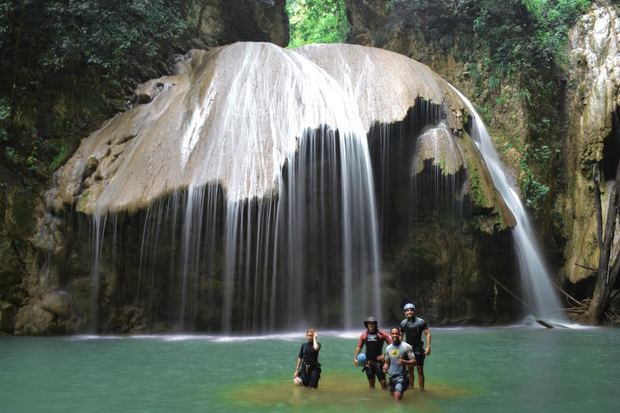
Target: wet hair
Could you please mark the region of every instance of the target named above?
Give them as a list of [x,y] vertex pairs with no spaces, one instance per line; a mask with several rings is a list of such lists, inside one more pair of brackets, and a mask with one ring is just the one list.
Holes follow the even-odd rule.
[[316,331],[316,329],[312,328],[310,328],[306,330],[306,334],[311,333],[314,335],[314,334]]
[[390,331],[390,335],[394,329],[398,330],[399,336],[401,333],[400,327],[396,326],[392,327],[391,327],[389,331]]

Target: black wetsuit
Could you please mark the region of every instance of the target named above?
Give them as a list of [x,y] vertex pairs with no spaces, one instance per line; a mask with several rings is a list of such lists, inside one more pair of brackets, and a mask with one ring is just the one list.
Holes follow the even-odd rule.
[[410,320],[406,318],[400,322],[400,330],[405,334],[405,341],[412,346],[415,355],[417,366],[423,366],[425,357],[424,344],[422,340],[422,333],[429,328],[425,320],[419,317],[414,317],[414,319]]
[[392,340],[390,336],[383,331],[379,331],[371,333],[368,330],[362,333],[358,342],[358,347],[361,348],[365,346],[367,360],[367,364],[364,368],[368,378],[372,379],[376,377],[381,381],[385,379],[385,375],[383,372],[383,360],[377,360],[378,356],[382,355],[384,343],[392,344]]
[[299,377],[303,380],[303,386],[307,386],[317,388],[320,377],[321,369],[318,361],[318,357],[321,346],[318,342],[319,350],[314,350],[313,343],[307,342],[302,344],[298,356],[302,360],[299,373]]

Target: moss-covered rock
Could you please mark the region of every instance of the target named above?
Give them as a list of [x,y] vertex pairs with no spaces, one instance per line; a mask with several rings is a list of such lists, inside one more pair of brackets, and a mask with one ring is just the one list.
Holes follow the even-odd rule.
[[47,311],[41,307],[40,303],[32,303],[20,308],[16,315],[15,324],[15,335],[40,335],[51,334],[55,332],[55,317],[51,312]]

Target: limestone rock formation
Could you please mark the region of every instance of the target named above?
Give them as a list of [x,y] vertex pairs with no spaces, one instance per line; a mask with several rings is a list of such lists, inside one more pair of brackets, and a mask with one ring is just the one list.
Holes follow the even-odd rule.
[[218,182],[226,189],[228,199],[248,199],[268,196],[277,189],[280,170],[287,156],[294,152],[305,129],[326,125],[345,133],[363,137],[375,122],[390,123],[402,120],[418,98],[448,105],[447,120],[451,129],[459,128],[453,112],[463,112],[462,104],[443,80],[427,67],[404,56],[383,50],[350,45],[314,45],[291,51],[266,43],[238,43],[207,52],[194,50],[179,66],[177,74],[159,79],[155,83],[163,86],[151,103],[138,106],[112,119],[86,139],[68,163],[58,172],[56,190],[49,196],[56,208],[75,203],[79,211],[93,214],[143,208],[156,199],[176,191]]
[[[569,81],[574,83],[575,87],[569,95],[570,125],[566,151],[568,185],[564,216],[568,223],[567,234],[569,241],[565,251],[565,273],[571,282],[576,283],[593,274],[585,267],[598,268],[598,247],[596,241],[596,220],[593,189],[593,166],[599,165],[602,172],[602,192],[607,193],[604,182],[615,178],[615,171],[620,155],[618,148],[620,136],[618,120],[620,112],[620,21],[616,9],[608,2],[596,2],[586,15],[582,17],[570,33],[570,57],[574,70]],[[603,205],[608,205],[604,196]]]
[[412,166],[412,175],[421,173],[424,168],[424,160],[430,160],[434,166],[438,167],[444,175],[454,175],[465,165],[464,160],[456,139],[452,135],[448,128],[444,124],[437,127],[431,128],[419,137],[416,146],[416,154]]
[[[109,246],[95,273],[88,266],[91,251],[85,252],[86,234],[59,234],[56,220],[43,214],[38,223],[41,243],[52,245],[70,243],[74,235],[79,237],[73,246],[46,249],[65,263],[52,272],[50,285],[28,288],[43,299],[30,301],[24,314],[48,312],[55,317],[46,325],[51,329],[65,328],[70,332],[88,325],[94,303],[101,301],[106,307],[100,326],[108,331],[142,331],[155,328],[165,329],[170,323],[139,303],[129,307],[126,298],[143,292],[140,281],[144,240],[134,238],[147,235],[148,210],[160,200],[171,199],[189,189],[220,184],[230,205],[245,205],[239,201],[270,200],[281,187],[281,175],[291,164],[308,129],[331,128],[362,142],[375,141],[383,129],[406,130],[399,152],[405,162],[391,162],[408,181],[416,157],[409,157],[419,131],[407,128],[410,123],[421,126],[443,121],[420,139],[420,160],[442,167],[445,175],[468,181],[447,196],[467,207],[466,216],[476,215],[471,223],[455,221],[439,231],[443,217],[431,217],[416,242],[439,248],[448,242],[451,253],[441,252],[442,259],[429,259],[425,255],[393,264],[425,268],[430,287],[454,293],[447,279],[453,277],[453,262],[467,249],[467,262],[459,266],[461,272],[473,272],[490,247],[503,251],[505,242],[498,247],[494,236],[515,222],[494,187],[485,165],[463,125],[467,114],[461,101],[448,84],[426,66],[398,54],[379,49],[352,45],[315,45],[289,51],[268,43],[238,43],[208,51],[193,51],[178,65],[176,74],[156,79],[139,86],[134,107],[106,122],[102,128],[83,140],[77,152],[57,173],[54,186],[46,200],[57,212],[72,208],[97,217],[120,216],[119,221],[131,226],[120,231],[126,237],[122,251]],[[484,316],[487,306],[443,304],[433,301],[434,311],[443,321],[492,320],[494,316]],[[200,303],[202,324],[213,328],[219,324],[227,303],[218,309],[218,301]],[[200,291],[221,297],[227,288],[220,282],[221,272],[200,277]],[[458,285],[459,291],[489,291],[489,280],[466,277]],[[25,315],[18,315],[20,331],[38,332],[41,322],[30,330],[24,324]],[[446,241],[443,237],[456,231],[466,234]],[[66,290],[68,295],[45,294],[58,289]],[[494,260],[489,260],[486,269],[499,264]],[[412,206],[404,205],[403,220]],[[168,292],[146,292],[162,297]],[[444,209],[431,207],[433,215]],[[401,182],[399,188],[406,190],[408,184]],[[439,268],[446,274],[431,274]],[[92,222],[98,228],[99,217]],[[435,145],[444,149],[433,152]]]

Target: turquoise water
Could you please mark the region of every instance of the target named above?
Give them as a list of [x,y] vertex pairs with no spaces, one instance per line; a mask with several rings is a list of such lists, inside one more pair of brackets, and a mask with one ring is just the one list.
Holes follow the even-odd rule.
[[302,333],[277,337],[231,338],[212,336],[81,337],[39,338],[0,337],[0,413],[58,412],[334,412],[355,411],[460,412],[576,412],[583,413],[616,412],[620,403],[619,385],[620,331],[611,329],[551,330],[528,328],[468,328],[455,330],[433,329],[432,354],[425,365],[427,392],[415,390],[406,391],[402,405],[396,405],[385,391],[368,389],[364,374],[351,366],[356,334],[320,333],[323,373],[318,391],[294,387],[292,378],[297,352],[304,339]]

